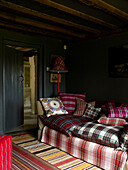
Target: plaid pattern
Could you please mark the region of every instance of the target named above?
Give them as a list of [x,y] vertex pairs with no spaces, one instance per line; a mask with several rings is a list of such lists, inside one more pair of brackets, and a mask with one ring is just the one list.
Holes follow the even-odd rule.
[[49,127],[59,131],[60,132],[65,134],[69,136],[72,136],[72,134],[70,130],[68,129],[73,125],[80,125],[85,123],[90,120],[90,119],[79,116],[75,116],[70,114],[65,114],[61,115],[53,115],[49,117],[47,117],[43,115],[39,115],[40,119],[42,120],[43,124]]
[[111,127],[113,126],[108,126],[100,124],[97,124],[92,122],[88,122],[83,126],[75,125],[70,128],[70,132],[71,130],[73,134],[79,137],[89,141],[98,143],[104,145],[112,147],[118,147],[119,145],[119,140],[118,136],[123,127],[121,126]]
[[112,148],[105,146],[100,145],[93,142],[86,141],[82,139],[75,137],[68,137],[54,130],[47,127],[44,127],[41,141],[56,147],[66,152],[67,152],[75,157],[79,158],[92,164],[107,170],[123,170],[124,165],[126,162],[127,157],[127,153],[122,151],[118,151],[113,148]]
[[121,148],[123,148],[123,149],[128,151],[128,125],[126,126],[125,127],[122,134],[121,135],[120,139],[121,143]]
[[114,107],[115,107],[115,102],[113,101],[111,101],[101,106],[103,112],[107,112],[109,108]]
[[63,104],[60,99],[56,98],[40,98],[41,104],[42,102],[43,107],[46,112],[46,115],[49,116],[56,114],[67,114],[68,113],[65,108]]
[[61,99],[61,100],[63,103],[65,107],[68,112],[69,113],[73,113],[74,112],[76,107],[76,103],[75,99],[77,98],[82,100],[85,101],[85,93],[81,94],[76,94],[66,93],[60,92],[59,95]]
[[93,119],[96,117],[97,117],[101,110],[101,108],[95,108],[92,106],[90,105],[92,104],[88,104],[87,108],[84,113],[83,116],[84,117],[90,118]]
[[80,99],[76,99],[76,109],[74,113],[72,114],[75,115],[82,116],[85,110],[86,106],[87,103],[84,101]]
[[125,119],[115,118],[108,118],[104,115],[98,119],[98,121],[99,123],[113,126],[119,126],[123,125],[128,124]]
[[128,108],[126,107],[112,107],[110,108],[109,109],[108,118],[121,118],[128,119]]

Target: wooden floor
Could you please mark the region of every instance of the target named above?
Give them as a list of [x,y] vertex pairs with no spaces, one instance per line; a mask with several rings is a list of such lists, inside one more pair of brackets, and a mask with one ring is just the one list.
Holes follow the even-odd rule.
[[7,133],[18,132],[16,131],[30,130],[35,129],[33,130],[37,129],[37,114],[32,114],[31,111],[30,111],[25,112],[24,110],[24,124],[20,126],[15,128],[16,129],[12,129],[12,130],[7,132]]

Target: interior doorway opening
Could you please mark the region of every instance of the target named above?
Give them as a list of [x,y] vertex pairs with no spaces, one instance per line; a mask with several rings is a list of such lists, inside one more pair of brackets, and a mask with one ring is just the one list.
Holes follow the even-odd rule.
[[37,64],[38,54],[38,50],[34,48],[21,47],[12,45],[7,45],[7,47],[13,48],[13,49],[17,51],[17,50],[22,52],[23,54],[23,73],[24,74],[20,75],[21,80],[20,78],[21,83],[22,81],[23,87],[23,123],[21,126],[15,127],[17,128],[10,130],[12,131],[16,131],[33,129],[37,128],[37,112],[36,108],[37,94]]

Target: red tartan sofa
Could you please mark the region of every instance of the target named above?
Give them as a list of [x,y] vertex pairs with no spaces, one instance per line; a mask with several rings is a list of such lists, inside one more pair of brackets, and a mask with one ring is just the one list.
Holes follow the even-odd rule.
[[12,166],[12,136],[6,135],[0,135],[0,170],[9,170]]

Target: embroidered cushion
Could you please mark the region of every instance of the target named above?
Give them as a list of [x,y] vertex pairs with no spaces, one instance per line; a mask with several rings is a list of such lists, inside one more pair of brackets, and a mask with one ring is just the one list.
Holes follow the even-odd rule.
[[71,114],[65,114],[61,115],[53,115],[49,117],[44,116],[46,115],[41,115],[39,116],[43,123],[45,125],[64,134],[69,135],[67,136],[72,136],[72,134],[70,130],[68,129],[73,125],[80,125],[89,121],[90,121],[90,119],[79,116],[75,116]]
[[101,110],[101,108],[96,108],[92,106],[90,105],[92,104],[88,104],[87,108],[84,113],[83,116],[88,118],[93,119],[97,117]]
[[57,98],[40,98],[40,100],[42,104],[47,116],[50,116],[56,114],[67,114],[68,113],[65,108],[62,102]]
[[128,150],[128,126],[127,124],[124,128],[123,133],[121,135],[120,140],[121,144],[121,148],[123,148],[123,150]]
[[109,126],[101,124],[97,124],[92,122],[88,122],[83,125],[84,126],[79,125],[75,125],[73,126],[69,129],[74,135],[84,139],[88,141],[94,142],[97,143],[108,146],[113,147],[118,147],[120,144],[119,137],[118,137],[120,133],[123,128],[123,126]]
[[126,107],[111,107],[110,109],[109,107],[108,114],[108,118],[119,118],[128,119],[128,108]]
[[66,93],[60,92],[59,95],[61,99],[61,100],[63,103],[63,104],[68,112],[69,113],[73,113],[75,111],[76,105],[76,100],[75,99],[77,98],[82,100],[85,101],[85,93],[81,94],[76,94]]
[[128,124],[125,119],[115,118],[108,118],[104,115],[102,116],[98,119],[98,121],[99,123],[113,126],[119,126],[123,125]]

